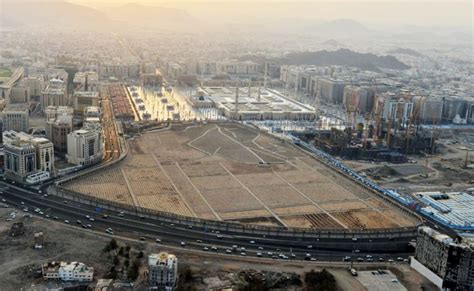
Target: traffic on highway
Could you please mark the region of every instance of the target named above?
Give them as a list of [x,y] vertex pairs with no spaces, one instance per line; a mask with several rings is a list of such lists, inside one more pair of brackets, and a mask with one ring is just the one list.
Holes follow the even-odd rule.
[[[319,239],[312,241],[295,241],[290,238],[286,239],[269,237],[263,235],[259,237],[233,234],[211,229],[178,225],[155,221],[137,213],[136,215],[122,212],[114,212],[49,194],[44,191],[20,186],[11,181],[4,179],[0,196],[0,203],[17,209],[14,213],[14,218],[35,216],[53,220],[75,227],[109,236],[123,237],[145,242],[197,251],[212,252],[216,254],[287,260],[366,262],[390,263],[395,261],[406,262],[411,252],[394,252],[362,251],[356,248],[358,242],[353,239]],[[334,242],[340,244],[347,244],[349,250],[345,251],[332,249],[327,246]]]

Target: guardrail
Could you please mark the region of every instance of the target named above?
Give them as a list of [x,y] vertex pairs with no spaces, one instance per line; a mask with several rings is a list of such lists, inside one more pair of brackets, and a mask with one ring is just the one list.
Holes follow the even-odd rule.
[[417,227],[411,227],[384,229],[356,230],[335,229],[327,230],[318,230],[302,228],[290,228],[271,226],[249,225],[236,222],[229,222],[197,218],[180,215],[121,203],[91,196],[57,186],[50,191],[51,194],[76,201],[108,211],[122,212],[139,216],[139,215],[162,222],[171,224],[198,227],[237,233],[244,235],[261,235],[303,239],[334,238],[349,239],[356,238],[365,239],[396,238],[414,238],[417,234]]

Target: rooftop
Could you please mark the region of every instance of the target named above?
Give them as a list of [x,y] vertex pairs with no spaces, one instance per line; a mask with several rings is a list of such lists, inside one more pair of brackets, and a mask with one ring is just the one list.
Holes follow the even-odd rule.
[[421,208],[422,212],[433,217],[441,223],[452,228],[461,228],[474,229],[474,197],[464,192],[451,192],[447,193],[437,192],[419,192],[414,195],[427,206]]

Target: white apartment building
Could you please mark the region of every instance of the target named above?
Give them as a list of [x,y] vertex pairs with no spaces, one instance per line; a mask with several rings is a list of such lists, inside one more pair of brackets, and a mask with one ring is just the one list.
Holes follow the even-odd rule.
[[3,130],[10,130],[27,132],[29,128],[29,112],[28,108],[26,104],[10,104],[5,107],[2,113]]
[[85,264],[77,262],[73,262],[69,263],[65,262],[50,262],[42,265],[42,272],[43,278],[48,279],[58,279],[64,281],[77,281],[81,282],[86,281],[93,281],[94,268],[86,266]]
[[102,132],[100,124],[94,123],[88,123],[86,126],[79,130],[74,131],[67,135],[67,153],[66,157],[68,162],[72,164],[79,165],[83,165],[87,166],[99,163],[102,159]]
[[156,290],[173,291],[177,286],[177,281],[178,261],[176,256],[165,252],[162,252],[158,254],[152,254],[148,256],[148,274],[149,290]]

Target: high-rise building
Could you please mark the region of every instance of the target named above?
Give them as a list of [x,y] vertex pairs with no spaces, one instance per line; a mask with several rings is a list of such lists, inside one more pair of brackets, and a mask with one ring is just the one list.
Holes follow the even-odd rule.
[[63,80],[58,78],[50,79],[46,87],[43,91],[41,95],[41,104],[43,108],[50,106],[66,106],[68,103],[67,87],[67,83]]
[[88,107],[93,106],[98,107],[99,105],[99,93],[97,92],[75,91],[73,98],[73,103],[74,109],[75,111],[83,113],[85,108]]
[[177,279],[178,261],[176,256],[165,252],[162,252],[158,254],[152,254],[148,256],[148,280],[149,290],[154,290],[173,291],[177,286]]
[[[10,167],[5,162],[5,167],[6,171],[10,171],[11,176],[16,175],[20,180],[31,174],[33,174],[38,171],[52,173],[54,170],[54,150],[53,145],[47,138],[35,137],[24,132],[7,131],[3,132],[3,136],[5,147],[5,157],[9,151]],[[30,153],[30,148],[34,148],[35,157],[30,161],[25,161],[26,157],[25,155]],[[31,162],[35,166],[30,169]],[[17,160],[18,159],[24,159],[22,160]]]
[[334,79],[319,79],[319,87],[321,100],[323,100],[329,103],[334,104],[341,104],[343,100],[344,90],[345,84],[343,81]]
[[29,128],[29,111],[27,105],[19,103],[20,104],[10,104],[6,106],[2,113],[3,130],[7,131],[8,130],[27,132]]
[[46,126],[46,135],[49,140],[53,143],[55,151],[62,153],[67,153],[67,135],[71,133],[73,128],[73,108],[64,106],[56,107],[50,106],[45,109],[47,119]]
[[79,165],[91,165],[96,164],[101,162],[102,158],[102,131],[99,124],[95,123],[88,123],[86,126],[79,130],[74,131],[67,135],[67,153],[66,157],[68,162],[72,164]]
[[418,233],[415,256],[412,260],[411,266],[430,280],[441,289],[458,290],[472,290],[474,283],[474,239],[466,237],[460,237],[455,240],[452,238],[428,227],[420,227]]
[[11,142],[5,143],[4,148],[4,171],[6,176],[12,178],[20,180],[24,180],[27,176],[36,173],[36,148],[31,142],[22,140],[20,138],[16,138]]

